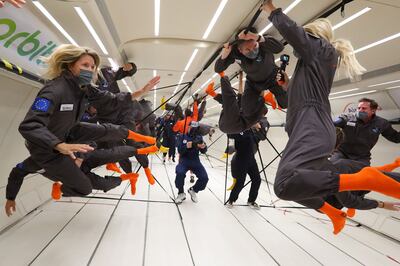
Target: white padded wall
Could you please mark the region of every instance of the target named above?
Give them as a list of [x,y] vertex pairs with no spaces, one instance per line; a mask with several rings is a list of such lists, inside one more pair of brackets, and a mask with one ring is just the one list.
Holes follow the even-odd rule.
[[29,154],[24,144],[24,140],[18,131],[18,127],[32,103],[39,89],[36,84],[31,84],[21,81],[19,77],[1,72],[0,79],[0,151],[1,156],[0,165],[0,203],[1,207],[0,216],[0,230],[4,228],[31,211],[50,198],[51,183],[47,179],[39,175],[33,175],[27,176],[17,198],[17,212],[10,218],[6,216],[3,207],[5,203],[5,194],[8,176],[12,168],[17,164],[29,156]]

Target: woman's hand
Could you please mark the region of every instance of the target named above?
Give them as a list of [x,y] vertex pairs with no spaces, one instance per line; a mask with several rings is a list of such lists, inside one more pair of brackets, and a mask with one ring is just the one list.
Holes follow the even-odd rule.
[[7,216],[10,217],[16,210],[16,204],[14,200],[7,200],[5,206],[5,211]]
[[160,76],[155,76],[157,77],[152,78],[144,87],[132,93],[132,100],[134,100],[147,93],[157,85],[160,81]]
[[75,157],[74,152],[77,152],[86,153],[94,150],[94,148],[89,145],[85,144],[73,144],[61,143],[55,146],[55,150],[56,150],[65,155],[69,155],[73,160],[76,160],[76,155]]
[[268,14],[268,17],[271,13],[271,12],[275,10],[277,8],[273,5],[272,0],[265,0],[262,7],[260,8]]

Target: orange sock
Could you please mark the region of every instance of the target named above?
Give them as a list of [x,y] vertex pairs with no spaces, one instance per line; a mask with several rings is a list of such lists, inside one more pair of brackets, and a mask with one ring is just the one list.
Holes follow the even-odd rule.
[[356,210],[352,208],[348,208],[346,212],[348,217],[349,217],[351,218],[355,216],[356,212]]
[[147,154],[156,152],[158,151],[158,147],[154,145],[152,146],[151,146],[143,148],[137,149],[137,154],[143,155],[147,155]]
[[53,182],[51,195],[53,199],[54,200],[59,200],[61,197],[62,192],[61,191],[61,186],[62,186],[59,182],[55,182],[54,184]]
[[220,76],[222,79],[225,75],[223,71],[217,74],[221,75]]
[[139,175],[138,173],[128,173],[126,174],[121,174],[120,177],[122,181],[129,180],[136,178],[137,179]]
[[156,139],[153,137],[142,135],[138,133],[134,132],[130,130],[129,131],[127,139],[129,139],[133,140],[137,142],[144,142],[152,145],[156,143]]
[[393,163],[384,165],[383,166],[373,167],[376,169],[380,171],[388,172],[392,172],[395,169],[399,167],[400,167],[400,157],[398,157]]
[[264,99],[265,103],[269,103],[275,111],[276,107],[277,109],[277,104],[274,98],[272,93],[270,92],[268,92],[268,93],[264,95]]
[[146,167],[148,168],[144,168],[145,173],[147,177],[148,181],[151,185],[154,185],[155,184],[155,180],[151,172],[150,168]]
[[137,177],[135,178],[130,179],[131,193],[133,195],[137,194],[136,193],[136,183],[138,179]]
[[360,172],[353,174],[340,174],[339,185],[339,192],[344,191],[365,190],[369,190],[381,193],[395,198],[400,199],[400,183],[389,177],[373,167],[364,167]]
[[121,173],[121,171],[116,164],[117,163],[109,163],[107,164],[106,165],[106,169],[112,171],[119,173]]
[[332,232],[336,235],[337,234],[344,228],[346,220],[346,213],[345,213],[342,211],[335,208],[329,204],[325,202],[324,204],[319,210],[328,216],[332,223],[334,228],[334,232]]
[[205,93],[214,98],[215,96],[216,98],[217,94],[214,89],[214,82],[211,82],[207,87],[205,91]]

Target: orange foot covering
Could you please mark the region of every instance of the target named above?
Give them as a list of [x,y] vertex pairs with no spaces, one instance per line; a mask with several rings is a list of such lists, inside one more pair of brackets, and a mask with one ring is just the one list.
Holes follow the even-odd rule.
[[353,174],[340,174],[339,187],[339,191],[369,190],[381,193],[395,198],[400,199],[400,183],[379,171],[379,170],[373,167],[364,167],[360,172]]
[[393,163],[389,164],[388,164],[381,166],[374,167],[375,169],[386,172],[391,172],[395,169],[399,167],[400,167],[400,157],[398,157]]
[[53,199],[54,200],[59,200],[61,197],[61,186],[62,186],[59,182],[55,182],[54,184],[53,182],[51,195]]
[[151,172],[150,168],[144,168],[145,173],[147,177],[148,181],[151,185],[154,185],[155,184],[155,180]]
[[128,173],[126,174],[121,174],[120,177],[122,181],[129,180],[136,178],[137,179],[139,175],[138,173]]
[[130,180],[131,190],[131,194],[134,195],[136,194],[136,183],[138,179],[139,178],[133,178],[131,179]]
[[207,87],[205,91],[205,93],[212,97],[216,97],[217,95],[217,94],[214,89],[214,82],[211,82]]
[[347,212],[347,216],[351,218],[355,216],[356,212],[356,210],[352,208],[348,208],[346,214]]
[[334,232],[332,232],[336,235],[337,234],[344,228],[346,220],[346,213],[345,213],[342,211],[335,208],[329,204],[325,202],[324,204],[319,210],[328,216],[332,223],[334,228]]
[[131,194],[134,195],[135,195],[136,191],[136,183],[138,179],[139,175],[138,173],[127,173],[129,174],[124,174],[120,175],[121,180],[123,181],[128,180],[130,181],[131,189]]
[[129,139],[133,140],[137,142],[144,142],[148,144],[154,145],[156,143],[156,139],[153,137],[142,135],[137,133],[130,130],[129,131],[127,139]]
[[145,148],[141,148],[137,150],[137,154],[144,155],[151,153],[157,152],[158,151],[158,147],[154,145],[152,146],[150,146]]
[[265,103],[269,103],[275,111],[276,107],[277,109],[277,104],[272,93],[270,92],[268,92],[268,93],[264,95],[264,99]]
[[112,171],[119,173],[121,173],[121,171],[117,165],[115,164],[117,163],[109,163],[106,165],[106,169]]

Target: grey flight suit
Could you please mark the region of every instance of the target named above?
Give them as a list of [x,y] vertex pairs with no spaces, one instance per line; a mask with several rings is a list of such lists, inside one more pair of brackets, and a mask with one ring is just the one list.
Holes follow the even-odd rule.
[[328,157],[334,149],[336,137],[335,130],[330,114],[331,110],[328,97],[331,89],[338,61],[338,54],[333,46],[326,39],[314,37],[306,33],[302,27],[298,25],[283,13],[281,9],[277,9],[271,13],[269,18],[273,24],[292,47],[299,56],[295,71],[289,85],[288,94],[288,106],[285,129],[288,134],[289,139],[279,164],[274,185],[275,192],[278,197],[285,200],[292,200],[311,208],[318,209],[322,207],[324,203],[323,197],[338,192],[339,186],[339,177],[334,166],[329,162]]
[[[68,71],[64,71],[62,75],[47,83],[39,92],[31,108],[18,128],[21,134],[26,140],[28,149],[34,162],[39,166],[45,170],[45,176],[54,181],[60,181],[64,184],[61,188],[63,194],[70,196],[82,196],[91,193],[93,187],[89,178],[77,167],[72,159],[68,156],[60,153],[54,149],[56,145],[67,141],[68,134],[75,134],[75,139],[91,141],[106,141],[126,138],[128,134],[128,130],[121,127],[110,125],[99,125],[84,123],[75,124],[80,120],[85,109],[86,99],[85,91],[80,88],[77,77],[75,77]],[[89,128],[94,131],[86,131],[82,128]],[[74,129],[72,133],[70,129]]]
[[284,47],[280,42],[271,37],[264,36],[266,41],[259,43],[259,56],[255,59],[250,59],[241,54],[235,46],[227,58],[224,59],[218,58],[215,65],[215,72],[219,73],[227,69],[227,67],[237,61],[246,74],[246,78],[245,87],[240,106],[235,100],[236,96],[227,77],[221,78],[221,87],[223,103],[223,111],[220,116],[219,125],[222,132],[229,133],[239,133],[249,128],[259,120],[267,111],[264,102],[264,98],[259,94],[263,91],[269,89],[275,96],[279,105],[283,108],[287,108],[287,93],[276,83],[276,76],[278,69],[274,62],[274,54],[280,53]]
[[[349,119],[344,114],[334,121],[334,125],[343,129],[344,135],[344,141],[339,145],[337,150],[332,155],[330,160],[340,173],[356,173],[365,167],[370,166],[371,153],[370,152],[377,142],[380,134],[393,143],[400,143],[400,133],[393,129],[391,125],[387,120],[375,115],[371,120],[366,123],[353,117]],[[363,198],[370,191],[346,191],[329,196],[326,200],[334,206],[340,208],[344,207],[364,210],[373,209],[378,207],[378,201]],[[392,173],[384,172],[384,174],[389,176],[398,181],[399,173]]]

